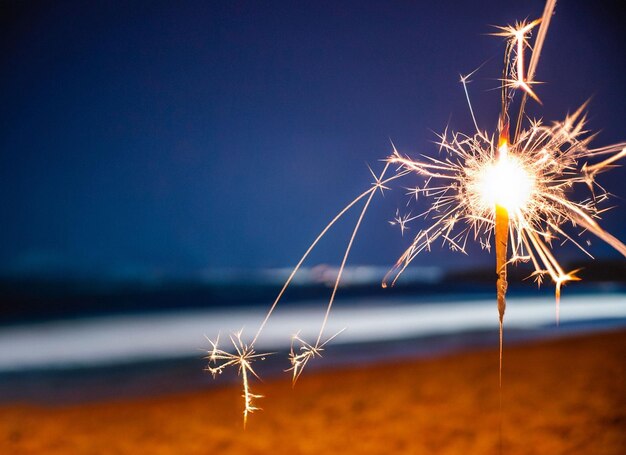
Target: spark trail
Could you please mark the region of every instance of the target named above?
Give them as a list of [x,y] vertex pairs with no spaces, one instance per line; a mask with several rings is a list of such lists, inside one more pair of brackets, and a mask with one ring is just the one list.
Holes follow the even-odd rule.
[[[232,334],[230,340],[236,352],[232,353],[219,348],[219,335],[214,342],[207,338],[211,346],[206,359],[210,360],[207,369],[214,377],[230,367],[237,367],[242,379],[242,383],[244,403],[244,427],[246,423],[248,415],[259,409],[254,405],[253,400],[262,397],[251,393],[249,381],[250,376],[258,377],[252,366],[252,362],[258,359],[262,359],[270,353],[256,354],[254,348],[255,344],[262,333],[270,318],[296,274],[315,247],[331,228],[352,208],[364,198],[366,201],[354,228],[343,258],[341,267],[335,282],[318,337],[314,344],[309,344],[297,335],[292,336],[292,347],[289,357],[291,365],[288,371],[293,371],[293,382],[297,380],[306,364],[314,357],[320,357],[325,345],[336,337],[338,333],[322,342],[324,331],[341,280],[341,276],[360,225],[369,206],[376,192],[388,189],[387,184],[408,174],[408,171],[401,171],[390,177],[384,178],[389,166],[388,162],[379,176],[374,176],[375,180],[371,188],[359,195],[346,206],[331,220],[310,245],[290,274],[260,325],[255,335],[249,344],[244,343],[242,339],[242,331]],[[300,343],[299,349],[294,347],[295,343]]]

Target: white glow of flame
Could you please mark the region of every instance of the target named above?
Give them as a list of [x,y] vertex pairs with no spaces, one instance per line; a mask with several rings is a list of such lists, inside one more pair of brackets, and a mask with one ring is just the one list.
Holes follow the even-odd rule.
[[487,210],[499,205],[505,208],[510,214],[514,214],[524,209],[531,197],[535,184],[533,175],[529,173],[521,161],[513,156],[502,154],[498,160],[486,165],[478,178],[477,185],[477,191],[480,196],[479,200],[482,208]]

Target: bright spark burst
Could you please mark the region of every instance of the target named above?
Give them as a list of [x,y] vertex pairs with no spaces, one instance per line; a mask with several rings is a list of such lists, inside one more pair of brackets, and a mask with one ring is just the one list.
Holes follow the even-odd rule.
[[[443,131],[437,143],[443,159],[422,155],[418,160],[402,154],[395,148],[379,176],[370,169],[374,179],[371,188],[359,195],[335,216],[314,240],[292,271],[270,308],[250,344],[243,343],[240,331],[230,337],[236,353],[230,353],[218,348],[218,340],[210,342],[208,371],[215,376],[231,366],[237,366],[243,381],[244,425],[249,414],[257,410],[254,400],[262,396],[251,393],[249,383],[250,376],[258,377],[251,364],[269,354],[256,354],[254,346],[286,290],[308,256],[335,223],[360,202],[364,202],[343,257],[316,341],[310,344],[297,334],[293,336],[289,356],[293,382],[297,381],[310,360],[322,356],[325,346],[339,334],[322,341],[343,272],[357,232],[375,194],[390,189],[389,184],[400,178],[416,175],[422,179],[419,185],[406,188],[410,203],[422,197],[433,202],[423,213],[403,215],[398,211],[391,224],[399,226],[403,235],[408,229],[409,223],[419,218],[432,219],[431,225],[418,231],[410,245],[384,279],[383,287],[394,283],[414,259],[439,241],[453,250],[466,253],[468,242],[476,242],[489,252],[494,239],[496,252],[498,310],[500,317],[500,368],[502,364],[502,332],[507,284],[507,264],[530,261],[534,268],[533,276],[539,285],[547,276],[555,283],[557,323],[561,288],[566,282],[577,280],[576,271],[565,272],[552,253],[554,243],[570,242],[591,257],[569,228],[591,232],[626,257],[626,245],[600,227],[598,221],[609,194],[595,181],[597,175],[613,168],[618,160],[626,157],[626,142],[599,148],[589,148],[594,135],[586,130],[585,104],[561,121],[547,125],[541,120],[526,120],[525,107],[528,96],[541,103],[532,87],[538,83],[533,78],[557,0],[547,0],[542,18],[501,27],[493,35],[504,37],[507,41],[502,79],[502,104],[497,132],[489,134],[478,127],[467,87],[469,80],[478,70],[460,78],[475,129],[473,134]],[[581,201],[572,200],[573,189],[580,184],[587,186],[591,196]],[[517,92],[522,96],[517,108],[517,120],[512,123],[512,105]],[[538,26],[537,36],[531,44],[531,32]],[[390,167],[395,167],[395,175],[385,177]],[[525,53],[531,51],[530,61],[526,64]],[[509,135],[509,125],[516,127]]]
[[[447,155],[443,160],[427,157],[417,160],[401,155],[396,149],[388,161],[425,178],[425,185],[419,189],[420,193],[434,201],[421,216],[436,219],[432,225],[418,232],[411,245],[401,257],[395,269],[394,283],[398,276],[421,251],[428,250],[435,241],[442,240],[454,250],[465,252],[468,240],[477,240],[489,246],[495,222],[495,205],[502,205],[510,212],[511,262],[531,261],[535,268],[535,278],[539,281],[547,274],[558,286],[573,278],[571,273],[565,273],[552,254],[550,246],[555,238],[565,238],[587,252],[562,226],[568,223],[587,229],[626,256],[626,246],[599,227],[597,220],[601,212],[598,205],[607,199],[608,195],[595,181],[596,174],[609,169],[610,164],[626,154],[623,143],[596,149],[587,148],[594,135],[588,135],[584,128],[583,106],[564,120],[547,127],[537,120],[509,146],[506,154],[502,154],[495,135],[488,137],[482,132],[470,136],[460,133],[452,133],[449,137],[441,135],[439,143]],[[581,182],[593,190],[591,197],[579,202],[568,198],[573,187]],[[605,155],[613,155],[599,163],[589,164],[588,160]]]

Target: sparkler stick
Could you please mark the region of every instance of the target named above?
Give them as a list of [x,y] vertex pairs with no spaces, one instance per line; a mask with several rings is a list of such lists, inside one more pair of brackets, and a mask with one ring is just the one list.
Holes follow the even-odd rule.
[[[517,86],[524,90],[519,110],[515,137],[518,137],[528,94],[540,103],[539,99],[530,88],[536,69],[556,2],[556,0],[547,0],[541,20],[531,22],[528,26],[515,29],[512,36],[514,37],[512,45],[515,45],[517,65]],[[502,374],[503,332],[503,323],[506,306],[506,295],[508,284],[507,278],[509,219],[508,210],[503,206],[496,203],[495,215],[496,272],[498,276],[496,285],[497,291],[497,300],[499,319],[499,381],[501,386]],[[502,109],[500,123],[499,160],[506,159],[508,154],[509,134],[508,114],[507,110],[508,102],[506,84],[503,84]],[[525,36],[537,23],[541,23],[528,69],[528,80],[524,81],[524,50]],[[505,73],[508,67],[508,63],[505,67]],[[467,97],[467,90],[464,85]],[[472,119],[474,115],[472,110]]]
[[[503,335],[503,324],[506,305],[506,294],[508,285],[507,276],[507,272],[508,254],[507,253],[509,229],[509,215],[507,209],[499,204],[495,204],[495,224],[496,272],[498,277],[496,285],[497,291],[497,305],[499,317],[499,381],[501,385],[502,369]],[[507,159],[508,149],[508,126],[505,124],[500,135],[499,155],[498,159],[502,161]]]

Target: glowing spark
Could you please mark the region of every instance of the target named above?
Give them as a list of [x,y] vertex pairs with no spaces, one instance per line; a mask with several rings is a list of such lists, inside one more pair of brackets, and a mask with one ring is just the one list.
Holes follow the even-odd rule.
[[[317,342],[314,346],[305,341],[297,334],[293,335],[289,357],[291,367],[286,371],[292,371],[292,380],[294,384],[300,376],[304,368],[310,360],[316,357],[322,357],[322,353],[324,350],[324,346],[346,329],[343,329],[322,343]],[[294,347],[296,343],[300,345],[298,349]]]
[[225,369],[232,366],[238,366],[238,373],[242,376],[243,384],[244,411],[243,411],[245,427],[248,415],[260,409],[254,405],[253,400],[262,398],[262,395],[253,394],[250,389],[249,380],[249,375],[259,378],[257,374],[252,367],[252,363],[257,359],[263,360],[265,356],[272,354],[268,353],[257,354],[252,347],[245,344],[241,339],[242,332],[240,331],[231,335],[230,339],[235,349],[235,353],[231,353],[218,348],[219,340],[219,334],[215,342],[207,338],[212,347],[208,352],[207,358],[209,362],[206,368],[215,378],[218,374],[222,374]]
[[[388,190],[391,189],[387,186],[385,186],[385,182],[382,180],[384,176],[385,172],[382,173],[381,176],[377,176],[372,169],[368,166],[368,168],[373,177],[375,181],[371,184],[374,188],[379,190],[382,196],[384,194],[384,190]],[[371,199],[371,194],[369,197],[370,201]]]
[[413,188],[407,188],[407,192],[406,195],[409,196],[410,196],[416,200],[416,201],[419,200],[419,195],[421,190],[420,190],[419,186],[417,186]]
[[401,215],[397,208],[396,214],[393,220],[388,222],[393,226],[398,225],[401,231],[401,235],[404,236],[405,231],[408,230],[407,223],[412,221],[417,217],[412,217],[410,213]]
[[526,169],[521,161],[515,157],[507,157],[503,155],[494,163],[487,164],[475,181],[470,184],[478,186],[470,191],[476,191],[479,195],[479,203],[483,209],[490,209],[498,205],[503,207],[508,211],[513,213],[526,205],[531,196],[534,189],[534,176]]
[[504,84],[512,88],[518,88],[523,90],[535,100],[541,104],[540,100],[529,86],[536,83],[529,78],[524,78],[524,52],[525,48],[530,46],[527,37],[531,30],[543,20],[538,19],[529,23],[524,22],[518,23],[514,26],[496,27],[502,31],[492,35],[507,37],[510,41],[511,45],[510,50],[511,58],[515,64],[512,69],[510,78],[503,79]]

